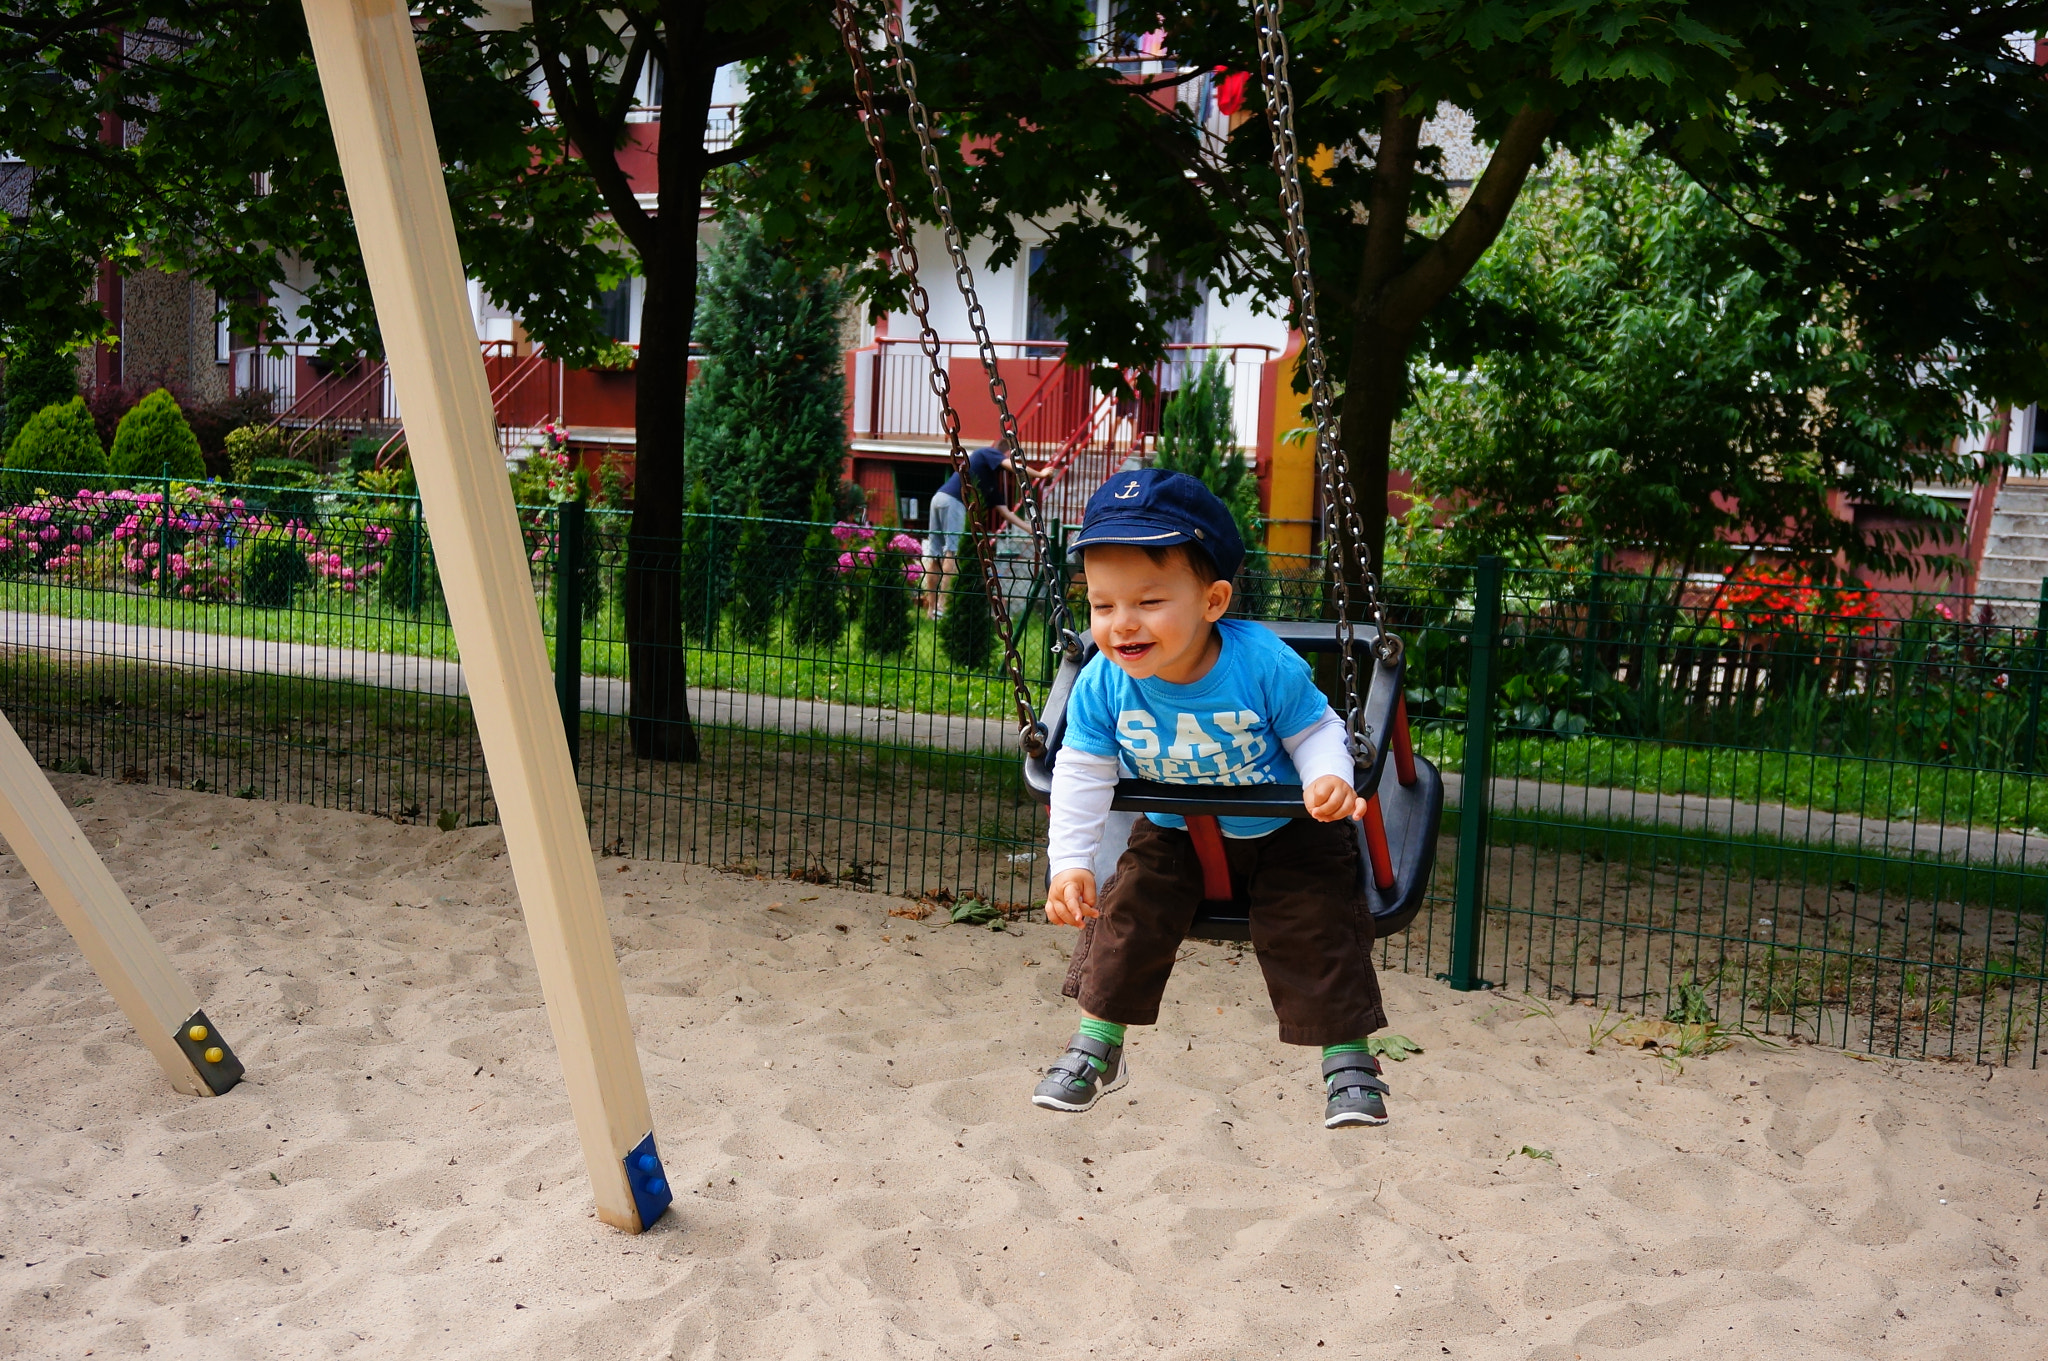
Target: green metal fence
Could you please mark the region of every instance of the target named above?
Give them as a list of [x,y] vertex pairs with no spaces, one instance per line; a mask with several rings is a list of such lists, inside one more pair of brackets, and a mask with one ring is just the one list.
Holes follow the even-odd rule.
[[[1386,965],[1447,976],[1456,987],[1509,986],[1553,1008],[1576,1003],[1669,1019],[1675,1044],[1708,1049],[1736,1030],[1906,1054],[2036,1063],[2043,1049],[2048,791],[2043,778],[2041,605],[1832,589],[1766,570],[1702,582],[1511,570],[1485,563],[1398,565],[1389,571],[1389,618],[1407,639],[1416,745],[1449,773],[1450,810],[1429,904],[1410,930],[1381,944]],[[626,516],[570,506],[521,511],[595,845],[610,853],[666,858],[938,900],[970,895],[1022,910],[1042,892],[1042,815],[1022,790],[1008,686],[973,597],[948,625],[927,618],[912,579],[916,547],[867,528],[691,516],[681,542],[638,547],[677,586],[685,640],[679,657],[632,660],[623,640]],[[0,511],[0,701],[46,766],[456,825],[495,816],[417,502],[328,487],[169,486],[66,486]],[[671,671],[678,660],[699,760],[658,760],[628,716],[628,679]],[[1033,569],[1022,537],[1005,541],[999,564],[1034,688],[1051,677],[1046,596],[1065,580]],[[1322,605],[1312,574],[1277,569],[1243,583],[1255,614],[1313,619]]]

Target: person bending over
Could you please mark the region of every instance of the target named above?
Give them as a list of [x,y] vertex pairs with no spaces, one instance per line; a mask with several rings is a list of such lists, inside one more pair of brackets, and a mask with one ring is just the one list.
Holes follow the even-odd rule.
[[1373,919],[1363,890],[1357,836],[1345,820],[1363,817],[1345,725],[1314,685],[1306,662],[1259,624],[1225,617],[1244,550],[1226,506],[1188,474],[1146,469],[1115,476],[1092,496],[1074,546],[1085,572],[1091,631],[1099,650],[1075,682],[1052,782],[1047,913],[1053,923],[1082,927],[1063,991],[1083,1012],[1078,1031],[1035,1088],[1033,1104],[1057,1111],[1082,1112],[1127,1082],[1126,1027],[1154,1024],[1176,955],[1204,895],[1202,868],[1182,817],[1152,812],[1138,819],[1112,876],[1099,890],[1092,868],[1120,774],[1181,785],[1301,784],[1308,818],[1221,817],[1226,859],[1251,903],[1251,934],[1283,1043],[1322,1047],[1326,1127],[1386,1123],[1385,1085],[1364,1038],[1387,1023],[1371,954]]
[[[966,495],[960,473],[956,470],[933,496],[930,504],[924,562],[924,579],[929,595],[926,607],[934,619],[943,615],[947,581],[957,569],[956,555],[959,538],[968,526]],[[992,509],[1015,527],[1030,533],[1030,523],[1010,508],[1004,495],[1000,472],[1006,468],[1037,479],[1045,476],[1045,470],[1022,467],[995,448],[985,447],[968,454],[967,466],[983,506]]]

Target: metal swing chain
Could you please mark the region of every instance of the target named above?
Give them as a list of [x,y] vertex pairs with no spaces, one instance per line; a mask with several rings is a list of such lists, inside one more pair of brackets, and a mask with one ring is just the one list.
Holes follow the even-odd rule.
[[[1278,0],[1255,0],[1255,23],[1272,140],[1273,165],[1280,183],[1285,225],[1285,248],[1291,272],[1315,421],[1317,463],[1326,515],[1337,522],[1325,528],[1326,565],[1333,581],[1347,732],[1356,760],[1371,761],[1371,734],[1359,732],[1363,706],[1353,642],[1348,569],[1366,538],[1348,479],[1340,475],[1341,458],[1310,260],[1294,122],[1295,105],[1288,67],[1288,44],[1280,21]],[[1361,575],[1372,620],[1378,631],[1375,655],[1400,647],[1386,630],[1375,579],[1361,562]]]
[[[1001,445],[1006,456],[1017,467],[1022,505],[1032,531],[1034,561],[1049,568],[1051,548],[1035,483],[1029,475],[1016,420],[1008,402],[1007,384],[1001,374],[972,271],[955,218],[951,196],[936,149],[929,114],[918,93],[916,69],[905,48],[900,11],[892,8],[884,20],[884,32],[890,44],[892,69],[906,100],[908,116],[919,145],[920,156],[940,222],[942,238],[954,271],[956,285],[966,305],[967,317],[999,422]],[[1072,626],[1063,593],[1048,593],[1049,612],[1058,650],[1079,645],[1072,641]]]
[[[930,297],[920,281],[920,267],[911,225],[897,189],[892,162],[887,152],[882,121],[874,103],[872,82],[858,20],[850,0],[834,0],[834,21],[851,66],[859,119],[875,159],[874,174],[885,196],[887,217],[896,243],[894,267],[908,283],[908,301],[919,326],[919,345],[929,364],[929,384],[940,405],[941,419],[954,472],[961,479],[963,495],[974,498],[972,473],[960,441],[960,419],[951,399],[950,381],[936,331],[929,318]],[[979,553],[985,589],[1003,646],[1004,660],[1013,688],[1022,746],[1034,758],[1044,757],[1047,735],[1034,710],[992,550]],[[972,522],[967,528],[977,546],[985,545],[988,536]]]

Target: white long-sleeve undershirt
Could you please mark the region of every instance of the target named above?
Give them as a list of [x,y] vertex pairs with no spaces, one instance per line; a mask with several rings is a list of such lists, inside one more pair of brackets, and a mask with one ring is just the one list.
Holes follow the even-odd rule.
[[[1099,756],[1067,748],[1060,751],[1053,775],[1048,835],[1049,873],[1055,876],[1068,869],[1092,869],[1121,769],[1116,756]],[[1281,740],[1305,787],[1324,775],[1336,775],[1349,785],[1355,772],[1342,717],[1326,705],[1322,717],[1307,729]]]

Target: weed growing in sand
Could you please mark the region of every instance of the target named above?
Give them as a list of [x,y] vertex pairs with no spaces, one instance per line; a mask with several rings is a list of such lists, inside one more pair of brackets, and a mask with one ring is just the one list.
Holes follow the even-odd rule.
[[1672,1004],[1663,1018],[1670,1022],[1690,1026],[1711,1024],[1715,1020],[1708,998],[1706,982],[1697,980],[1693,971],[1689,969],[1672,994]]
[[1532,1160],[1539,1160],[1555,1162],[1554,1156],[1551,1150],[1537,1148],[1524,1144],[1514,1156],[1525,1156]]
[[1603,1006],[1599,1017],[1589,1023],[1588,1031],[1589,1039],[1587,1053],[1595,1053],[1601,1045],[1626,1023],[1627,1017],[1615,1017],[1610,1021],[1612,1014],[1612,1007]]

